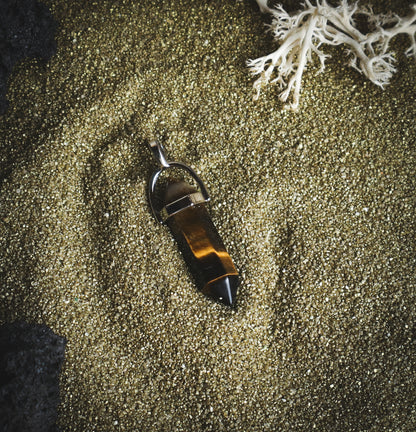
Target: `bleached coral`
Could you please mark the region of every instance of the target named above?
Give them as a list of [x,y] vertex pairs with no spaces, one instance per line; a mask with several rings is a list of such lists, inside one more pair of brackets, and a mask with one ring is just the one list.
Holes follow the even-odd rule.
[[[254,75],[261,75],[254,83],[255,99],[259,97],[261,88],[270,83],[276,83],[282,91],[279,96],[284,103],[291,97],[291,101],[284,108],[295,110],[298,108],[303,73],[307,65],[312,59],[312,52],[317,55],[321,64],[320,72],[324,70],[327,55],[321,51],[321,45],[346,45],[350,60],[349,64],[382,88],[389,82],[395,70],[393,53],[389,52],[389,45],[393,37],[404,32],[410,39],[410,46],[406,54],[416,57],[416,4],[411,7],[411,13],[406,17],[400,17],[395,14],[375,14],[370,7],[360,6],[356,3],[350,4],[344,0],[337,6],[330,6],[326,0],[316,0],[314,5],[310,0],[306,0],[301,11],[291,15],[280,5],[269,11],[274,17],[269,29],[281,44],[275,52],[260,58],[248,61],[248,65]],[[363,33],[356,27],[356,19],[359,14],[366,17],[370,32]],[[264,0],[257,0],[263,9],[268,5]]]
[[257,2],[261,12],[264,13],[271,12],[272,10],[272,9],[268,7],[268,0],[257,0]]

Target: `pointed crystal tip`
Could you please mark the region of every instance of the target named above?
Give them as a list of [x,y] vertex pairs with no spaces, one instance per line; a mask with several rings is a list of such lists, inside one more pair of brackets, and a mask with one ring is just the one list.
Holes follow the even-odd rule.
[[239,279],[237,275],[229,275],[222,278],[216,280],[206,285],[203,291],[204,294],[223,304],[231,307],[235,305],[235,300],[236,296],[237,288],[239,284]]

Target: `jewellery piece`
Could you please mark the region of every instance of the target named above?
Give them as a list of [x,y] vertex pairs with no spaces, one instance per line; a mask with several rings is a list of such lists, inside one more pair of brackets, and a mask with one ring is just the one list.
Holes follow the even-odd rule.
[[[206,187],[194,170],[188,166],[179,162],[168,161],[165,155],[163,145],[153,140],[149,145],[154,156],[160,164],[160,168],[153,173],[148,184],[148,198],[150,206],[155,217],[159,222],[164,223],[169,227],[201,292],[215,300],[229,306],[234,306],[237,289],[239,282],[238,273],[210,217],[205,204],[210,200]],[[172,168],[176,168],[186,171],[197,183],[199,190],[182,180],[168,180],[161,198],[157,205],[156,187],[160,174]]]

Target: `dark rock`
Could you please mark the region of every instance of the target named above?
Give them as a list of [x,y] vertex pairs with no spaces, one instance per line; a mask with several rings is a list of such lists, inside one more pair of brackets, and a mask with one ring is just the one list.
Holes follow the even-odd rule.
[[47,6],[35,0],[0,0],[0,114],[4,114],[8,106],[6,98],[8,79],[16,63],[27,57],[37,57],[46,60],[50,58],[56,51],[56,44],[54,38],[56,24]]
[[11,324],[5,324],[0,327],[0,431],[5,432],[22,432],[29,431],[44,432],[57,431],[56,422],[59,397],[59,375],[65,349],[65,339],[56,335],[46,326],[15,322]]

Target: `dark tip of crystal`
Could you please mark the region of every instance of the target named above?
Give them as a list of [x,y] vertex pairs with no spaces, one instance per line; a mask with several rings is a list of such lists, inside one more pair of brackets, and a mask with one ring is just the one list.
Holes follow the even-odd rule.
[[234,306],[236,296],[237,288],[239,284],[239,280],[238,276],[234,275],[230,275],[216,280],[206,285],[203,291],[204,294],[225,305],[230,306]]

